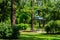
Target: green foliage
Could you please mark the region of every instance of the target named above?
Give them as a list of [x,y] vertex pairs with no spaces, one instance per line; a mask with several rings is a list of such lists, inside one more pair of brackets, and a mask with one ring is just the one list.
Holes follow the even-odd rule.
[[26,30],[29,26],[29,24],[28,24],[20,23],[22,24],[18,24],[17,27],[21,30]]
[[17,26],[12,26],[9,24],[4,23],[0,23],[0,39],[17,39],[20,34],[19,33],[19,28],[18,30]]
[[46,25],[45,29],[47,33],[58,33],[59,32],[60,34],[60,22],[59,24],[60,21],[59,20],[55,21],[51,20],[52,21],[49,21]]
[[12,30],[11,26],[7,24],[3,23],[0,23],[0,38],[5,39],[6,38],[10,38],[10,36],[11,36],[13,31]]
[[53,30],[54,26],[54,21],[53,20],[51,21],[46,24],[46,25],[45,29],[47,33],[51,33],[51,32],[55,30]]
[[[60,7],[59,7],[60,1],[59,0],[52,1],[52,0],[37,0],[37,1],[36,0],[34,0],[34,10],[32,10],[32,6],[31,6],[31,0],[15,0],[15,6],[14,6],[16,11],[16,23],[20,23],[20,22],[23,23],[23,19],[25,19],[25,17],[27,22],[31,22],[29,20],[31,20],[31,13],[32,13],[32,11],[34,11],[34,14],[37,10],[40,10],[41,11],[40,16],[42,16],[43,17],[43,14],[44,14],[44,18],[48,20],[54,19],[53,20],[56,19],[57,20],[57,19],[60,19],[60,16],[59,13],[60,13]],[[2,11],[4,11],[4,20],[7,20],[10,19],[11,16],[10,13],[11,13],[11,0],[2,0],[0,1],[0,21],[2,19]],[[2,4],[4,6],[3,9],[1,8],[2,7]],[[37,1],[38,1],[38,6],[37,6]],[[4,4],[3,4],[3,1],[4,1]],[[28,15],[25,14],[27,13]],[[54,14],[56,15],[54,16]],[[28,16],[28,15],[30,15]],[[28,20],[28,19],[30,19]],[[36,15],[36,14],[35,14]],[[55,18],[54,18],[55,17]]]
[[0,2],[1,4],[3,0],[0,0]]
[[30,19],[30,14],[26,13],[22,13],[20,16],[20,23],[30,23],[28,22]]
[[[60,0],[54,0],[53,2],[52,0],[38,0],[36,1],[36,0],[34,0],[34,5],[33,8],[35,8],[32,10],[31,2],[32,0],[15,0],[15,4],[14,7],[15,7],[15,11],[16,11],[16,24],[18,24],[17,26],[18,26],[18,28],[13,28],[13,30],[18,30],[21,29],[21,30],[24,30],[27,29],[27,27],[30,27],[28,25],[29,24],[29,21],[31,23],[31,13],[32,13],[32,11],[34,11],[34,13],[36,13],[36,14],[33,14],[36,15],[37,13],[36,12],[37,10],[40,10],[40,14],[39,15],[46,19],[46,23],[48,24],[46,25],[46,31],[48,31],[48,32],[60,32],[60,21],[59,21],[60,20]],[[2,18],[4,18],[4,22],[8,21],[9,20],[10,23],[10,17],[12,16],[10,14],[11,14],[11,0],[0,0],[0,23],[2,21]],[[0,24],[0,25],[2,25],[3,27],[0,28],[5,30],[6,29],[6,30],[10,30],[10,29],[8,29],[8,26],[7,26],[7,29],[5,28],[5,25]],[[6,34],[9,36],[9,34],[7,33],[8,31],[6,31]],[[38,22],[35,21],[35,23],[34,24],[37,24]],[[57,20],[57,21],[51,21],[51,20]],[[28,23],[28,24],[23,24],[23,23]],[[13,34],[15,33],[15,32]],[[7,23],[8,24],[8,23]],[[20,23],[21,23],[21,24]],[[12,30],[12,29],[11,29]]]
[[56,29],[57,33],[60,33],[60,20],[56,20],[55,22],[57,26]]
[[10,0],[9,1],[5,0],[2,0],[1,4],[0,2],[0,20],[2,21],[3,18],[4,20],[3,19],[4,22],[9,19],[11,11],[10,8],[11,10],[11,6],[10,2],[11,4]]
[[57,20],[55,21],[58,26],[60,26],[60,20]]
[[13,30],[11,37],[11,39],[18,39],[18,38],[20,35],[19,28],[15,25],[16,26],[12,26],[12,32]]

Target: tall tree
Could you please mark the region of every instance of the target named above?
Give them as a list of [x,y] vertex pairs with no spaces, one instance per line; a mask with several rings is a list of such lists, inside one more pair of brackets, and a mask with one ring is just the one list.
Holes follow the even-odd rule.
[[4,2],[3,0],[1,7],[2,18],[1,21],[4,22],[4,13],[5,15],[4,10]]
[[11,24],[14,25],[15,25],[16,17],[14,5],[15,5],[15,0],[11,0]]
[[34,0],[32,0],[31,3],[32,9],[31,20],[31,30],[34,31],[34,10],[33,12],[34,8]]

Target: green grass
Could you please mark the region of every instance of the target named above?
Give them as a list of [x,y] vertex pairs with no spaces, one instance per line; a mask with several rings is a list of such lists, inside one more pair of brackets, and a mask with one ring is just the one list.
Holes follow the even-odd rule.
[[25,32],[21,33],[20,38],[20,40],[60,40],[60,35],[56,34],[43,34],[30,32],[23,33]]

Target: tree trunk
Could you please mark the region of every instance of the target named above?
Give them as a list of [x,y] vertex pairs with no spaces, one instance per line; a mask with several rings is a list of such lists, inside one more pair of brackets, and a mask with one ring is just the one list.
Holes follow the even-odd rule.
[[[31,30],[34,31],[34,11],[32,11],[31,18]],[[33,10],[34,10],[34,6],[33,8],[34,4],[34,0],[31,1],[32,5],[31,3],[32,9]]]
[[4,1],[3,1],[1,9],[2,14],[2,18],[1,21],[4,22]]
[[32,12],[31,17],[31,29],[33,32],[34,28],[34,14]]
[[11,25],[15,25],[16,19],[15,10],[14,6],[15,2],[15,0],[11,0]]

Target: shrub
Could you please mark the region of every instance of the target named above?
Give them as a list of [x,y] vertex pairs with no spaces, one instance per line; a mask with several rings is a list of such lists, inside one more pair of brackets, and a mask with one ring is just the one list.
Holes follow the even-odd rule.
[[9,24],[4,23],[0,23],[0,39],[17,39],[19,34],[19,30],[16,26],[12,26]]
[[55,33],[56,32],[56,28],[57,26],[55,22],[55,21],[52,20],[46,24],[45,31],[48,33]]
[[59,32],[60,34],[60,20],[56,20],[55,22],[57,26],[56,28],[56,32]]
[[13,30],[11,37],[13,39],[18,39],[18,38],[20,35],[19,28],[15,25],[16,26],[12,26],[12,32]]
[[26,30],[28,26],[29,28],[29,25],[27,24],[22,23],[17,25],[18,26],[20,30]]
[[52,20],[46,24],[45,31],[48,33],[60,33],[60,21],[58,20],[54,21]]
[[0,38],[4,38],[2,39],[9,38],[12,34],[12,30],[11,26],[4,23],[0,23]]
[[55,22],[59,27],[60,25],[60,20],[56,20]]

